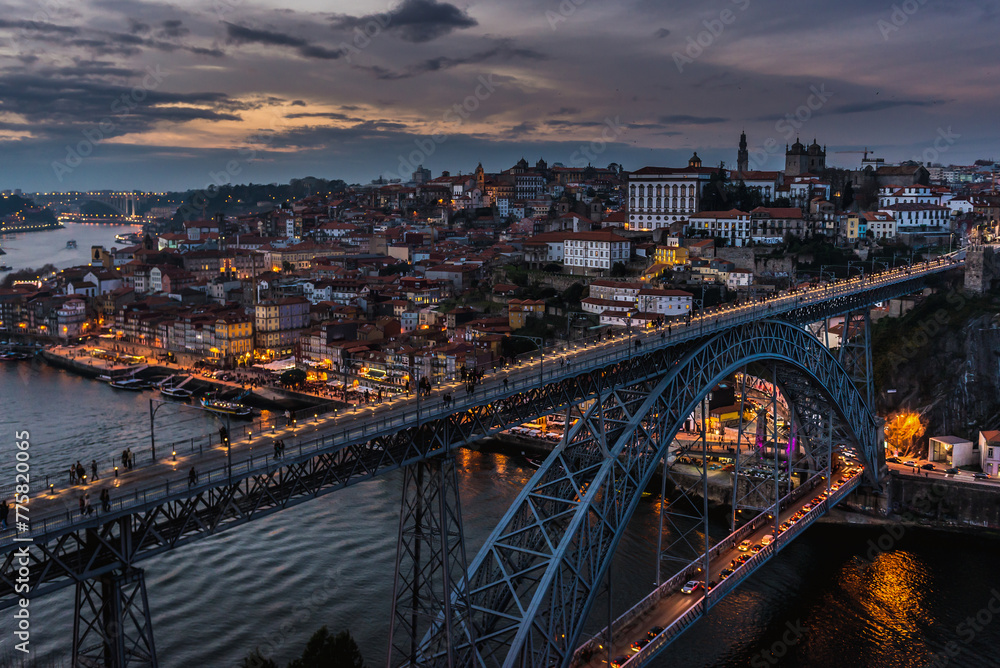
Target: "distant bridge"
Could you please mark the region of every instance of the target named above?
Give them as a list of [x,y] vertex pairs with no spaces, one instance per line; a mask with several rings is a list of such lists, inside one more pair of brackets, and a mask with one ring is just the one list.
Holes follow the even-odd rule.
[[[646,620],[676,613],[672,622],[629,665],[643,664],[810,522],[861,483],[877,489],[885,467],[880,422],[872,413],[870,329],[834,354],[804,327],[840,315],[866,319],[872,305],[922,290],[931,276],[964,267],[962,257],[950,256],[937,261],[776,296],[768,300],[723,308],[653,331],[645,330],[586,345],[570,345],[487,377],[471,396],[440,386],[429,397],[399,399],[382,406],[270,425],[233,444],[230,465],[224,448],[153,462],[121,476],[110,511],[83,517],[75,511],[78,488],[33,494],[30,529],[0,534],[0,609],[16,605],[18,577],[28,579],[32,597],[75,586],[74,665],[157,665],[141,560],[401,467],[405,470],[390,639],[390,666],[582,666],[601,649],[598,640],[580,644],[581,633],[617,545],[644,489],[658,469],[682,496],[662,506],[657,589],[625,622],[609,620],[607,652]],[[466,563],[454,452],[475,440],[552,413],[566,414],[566,435],[523,490],[469,568]],[[680,441],[678,431],[692,413],[705,425],[704,397],[733,373],[764,380],[772,389],[771,419],[760,413],[757,425],[740,423],[739,438],[748,440],[746,459],[734,469],[733,535],[713,544],[708,537],[706,436]],[[761,530],[804,505],[819,481],[844,483],[725,584],[676,608],[675,587],[699,571],[710,576],[738,538]],[[855,476],[836,471],[833,443],[849,443],[858,449],[863,471]],[[693,482],[679,471],[677,460],[701,456],[703,463]],[[286,457],[277,460],[259,453],[278,437],[289,441]],[[779,397],[792,426],[778,431]],[[737,527],[736,508],[753,511],[749,523]],[[194,464],[201,472],[196,484],[187,484],[185,472]]]
[[34,200],[36,204],[53,207],[79,207],[89,202],[96,202],[104,205],[114,210],[122,217],[130,218],[138,216],[139,207],[146,203],[150,197],[158,195],[154,193],[146,193],[138,191],[125,192],[107,191],[75,191],[62,193],[34,193],[27,196]]

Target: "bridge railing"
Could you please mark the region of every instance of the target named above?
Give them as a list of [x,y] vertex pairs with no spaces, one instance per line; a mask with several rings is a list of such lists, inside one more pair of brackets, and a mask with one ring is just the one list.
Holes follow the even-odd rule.
[[624,665],[638,666],[647,660],[652,658],[666,645],[682,633],[695,621],[705,613],[707,604],[707,599],[704,597],[696,603],[683,615],[668,626],[637,653],[628,658]]

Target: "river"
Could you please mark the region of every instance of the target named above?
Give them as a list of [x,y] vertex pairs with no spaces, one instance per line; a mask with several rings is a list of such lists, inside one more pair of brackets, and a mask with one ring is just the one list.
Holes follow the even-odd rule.
[[[985,624],[978,630],[961,626],[966,618],[987,610],[996,589],[996,542],[910,529],[886,552],[866,554],[885,530],[816,524],[749,579],[657,659],[662,667],[752,666],[923,667],[954,642],[951,666],[996,666],[1000,624]],[[310,634],[324,624],[334,631],[349,629],[357,639],[370,666],[384,665],[402,474],[396,473],[340,491],[144,562],[160,663],[164,668],[234,666],[256,644],[268,647],[282,666],[299,652]],[[148,394],[117,394],[104,385],[34,361],[0,365],[0,477],[13,479],[13,431],[30,429],[34,470],[60,470],[72,460],[116,455],[124,446],[148,443]],[[470,559],[531,474],[518,457],[462,451],[460,483]],[[635,602],[652,582],[657,503],[642,502],[615,557],[614,607],[616,614]],[[72,588],[32,602],[33,655],[42,665],[67,666],[72,632]],[[172,418],[157,416],[158,439],[202,435],[217,427],[208,416],[188,417],[180,407]],[[0,665],[12,665],[12,611],[0,612]],[[599,599],[589,628],[597,628],[607,608]],[[767,653],[772,646],[782,658]]]
[[[0,256],[0,264],[11,266],[13,270],[28,268],[39,268],[47,264],[52,264],[61,269],[73,266],[90,264],[91,246],[103,246],[107,248],[125,246],[115,240],[115,235],[133,232],[140,233],[141,225],[120,225],[89,223],[69,223],[63,228],[31,232],[25,232],[0,235],[0,246],[7,254]],[[66,248],[66,242],[74,239],[77,243],[76,249]]]

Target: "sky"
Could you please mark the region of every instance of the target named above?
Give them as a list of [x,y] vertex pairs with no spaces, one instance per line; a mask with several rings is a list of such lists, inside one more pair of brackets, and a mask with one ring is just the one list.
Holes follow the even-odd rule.
[[734,166],[740,132],[747,133],[753,169],[781,169],[786,143],[819,141],[833,166],[857,167],[865,147],[890,163],[913,159],[944,164],[968,164],[979,158],[1000,158],[1000,132],[997,127],[999,57],[995,46],[1000,0],[855,0],[782,3],[753,0],[380,0],[303,0],[294,4],[267,0],[0,0],[0,188],[35,192],[98,189],[180,190],[224,183],[284,183],[307,175],[364,184],[377,177],[406,179],[419,164],[438,174],[472,172],[480,161],[489,172],[508,168],[521,158],[573,165],[683,166],[695,150],[706,164]]

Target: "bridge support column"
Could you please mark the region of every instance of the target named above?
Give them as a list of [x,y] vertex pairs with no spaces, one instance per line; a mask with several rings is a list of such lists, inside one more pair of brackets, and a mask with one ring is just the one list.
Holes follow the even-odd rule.
[[72,668],[154,668],[158,666],[153,639],[152,623],[148,603],[143,569],[127,568],[76,584]]
[[[428,665],[455,665],[453,650],[460,642],[467,643],[472,637],[471,629],[465,623],[469,609],[465,597],[466,586],[459,587],[467,572],[456,465],[453,455],[412,464],[405,469],[390,626],[388,667]],[[444,631],[440,644],[420,652],[420,640],[436,620]]]

